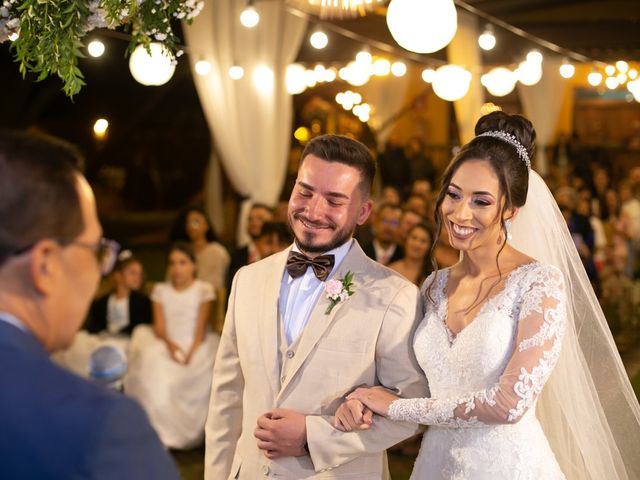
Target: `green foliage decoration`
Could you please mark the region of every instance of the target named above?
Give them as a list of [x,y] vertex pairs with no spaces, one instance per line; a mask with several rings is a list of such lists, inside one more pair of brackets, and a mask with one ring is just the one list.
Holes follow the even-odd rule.
[[71,98],[85,85],[84,77],[78,66],[78,59],[83,57],[83,39],[88,32],[96,28],[122,29],[131,35],[130,52],[141,43],[148,51],[150,42],[160,42],[174,60],[182,54],[179,40],[170,26],[173,19],[191,22],[204,6],[204,0],[0,0],[0,43],[11,40],[20,71],[24,77],[29,72],[36,74],[38,82],[54,74],[62,80],[64,93]]

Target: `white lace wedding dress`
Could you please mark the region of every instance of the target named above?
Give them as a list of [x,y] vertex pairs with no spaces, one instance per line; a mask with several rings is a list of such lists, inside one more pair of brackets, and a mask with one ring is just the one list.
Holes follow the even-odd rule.
[[446,325],[448,299],[445,293],[449,270],[442,270],[428,278],[423,289],[436,279],[431,295],[433,302],[426,301],[426,315],[415,334],[414,345],[416,356],[428,379],[431,398],[403,399],[393,402],[389,410],[389,418],[429,425],[411,479],[528,480],[564,479],[563,475],[535,414],[536,400],[559,357],[566,320],[566,298],[562,273],[554,267],[535,262],[516,268],[509,274],[501,291],[488,299],[472,322],[455,337]]

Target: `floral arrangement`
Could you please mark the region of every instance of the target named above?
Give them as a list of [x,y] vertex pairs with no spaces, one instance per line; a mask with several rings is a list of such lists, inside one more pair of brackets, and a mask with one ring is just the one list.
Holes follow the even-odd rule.
[[341,280],[333,279],[325,282],[325,290],[326,298],[330,299],[330,303],[325,311],[325,315],[330,314],[332,310],[338,303],[346,301],[354,292],[351,288],[353,285],[353,273],[349,270]]
[[146,47],[153,41],[161,42],[174,58],[180,56],[179,41],[171,27],[171,21],[183,19],[189,23],[198,15],[204,6],[204,0],[0,0],[0,43],[12,39],[20,72],[24,75],[28,72],[35,73],[40,81],[56,73],[63,81],[65,93],[70,96],[77,94],[85,83],[83,75],[78,66],[78,58],[82,57],[83,37],[90,31],[96,28],[114,29],[121,26],[131,34],[130,51],[140,44]]

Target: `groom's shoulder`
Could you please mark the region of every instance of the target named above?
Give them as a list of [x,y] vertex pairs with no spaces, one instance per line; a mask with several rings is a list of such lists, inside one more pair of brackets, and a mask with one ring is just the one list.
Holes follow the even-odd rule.
[[386,288],[389,288],[397,290],[402,289],[417,290],[417,287],[403,276],[397,272],[377,262],[366,255],[362,255],[360,259],[363,268],[366,272],[368,277],[373,281],[379,284],[384,284]]

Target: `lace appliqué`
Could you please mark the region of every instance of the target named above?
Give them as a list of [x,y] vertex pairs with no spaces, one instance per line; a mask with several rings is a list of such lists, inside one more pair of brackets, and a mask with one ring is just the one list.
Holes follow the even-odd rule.
[[[526,338],[519,332],[519,342],[508,361],[502,368],[500,377],[488,388],[464,395],[447,395],[446,391],[452,388],[451,380],[462,375],[451,370],[448,375],[439,371],[448,368],[459,369],[460,356],[464,350],[473,346],[466,341],[459,352],[453,349],[458,345],[449,345],[450,349],[444,351],[453,358],[446,361],[441,358],[437,362],[429,351],[421,352],[417,347],[429,346],[427,332],[432,337],[434,330],[428,329],[427,318],[416,334],[416,354],[431,383],[431,373],[436,375],[432,391],[435,398],[401,399],[392,403],[389,408],[389,417],[394,420],[449,427],[469,427],[500,423],[512,423],[520,419],[535,402],[559,358],[566,321],[566,300],[562,273],[554,267],[533,263],[522,267],[513,280],[505,285],[505,292],[492,299],[485,315],[512,317],[514,331],[522,329]],[[446,280],[446,270],[443,275],[429,280],[436,280],[434,314],[431,319],[438,318],[446,304],[446,296],[443,292]],[[494,347],[495,343],[485,343],[484,356],[491,354],[485,349]],[[534,347],[542,348],[540,352],[535,351],[523,353]],[[486,342],[492,342],[494,337],[484,337]],[[485,334],[476,330],[476,336]],[[551,346],[544,348],[551,340]],[[440,390],[437,383],[443,384]]]

